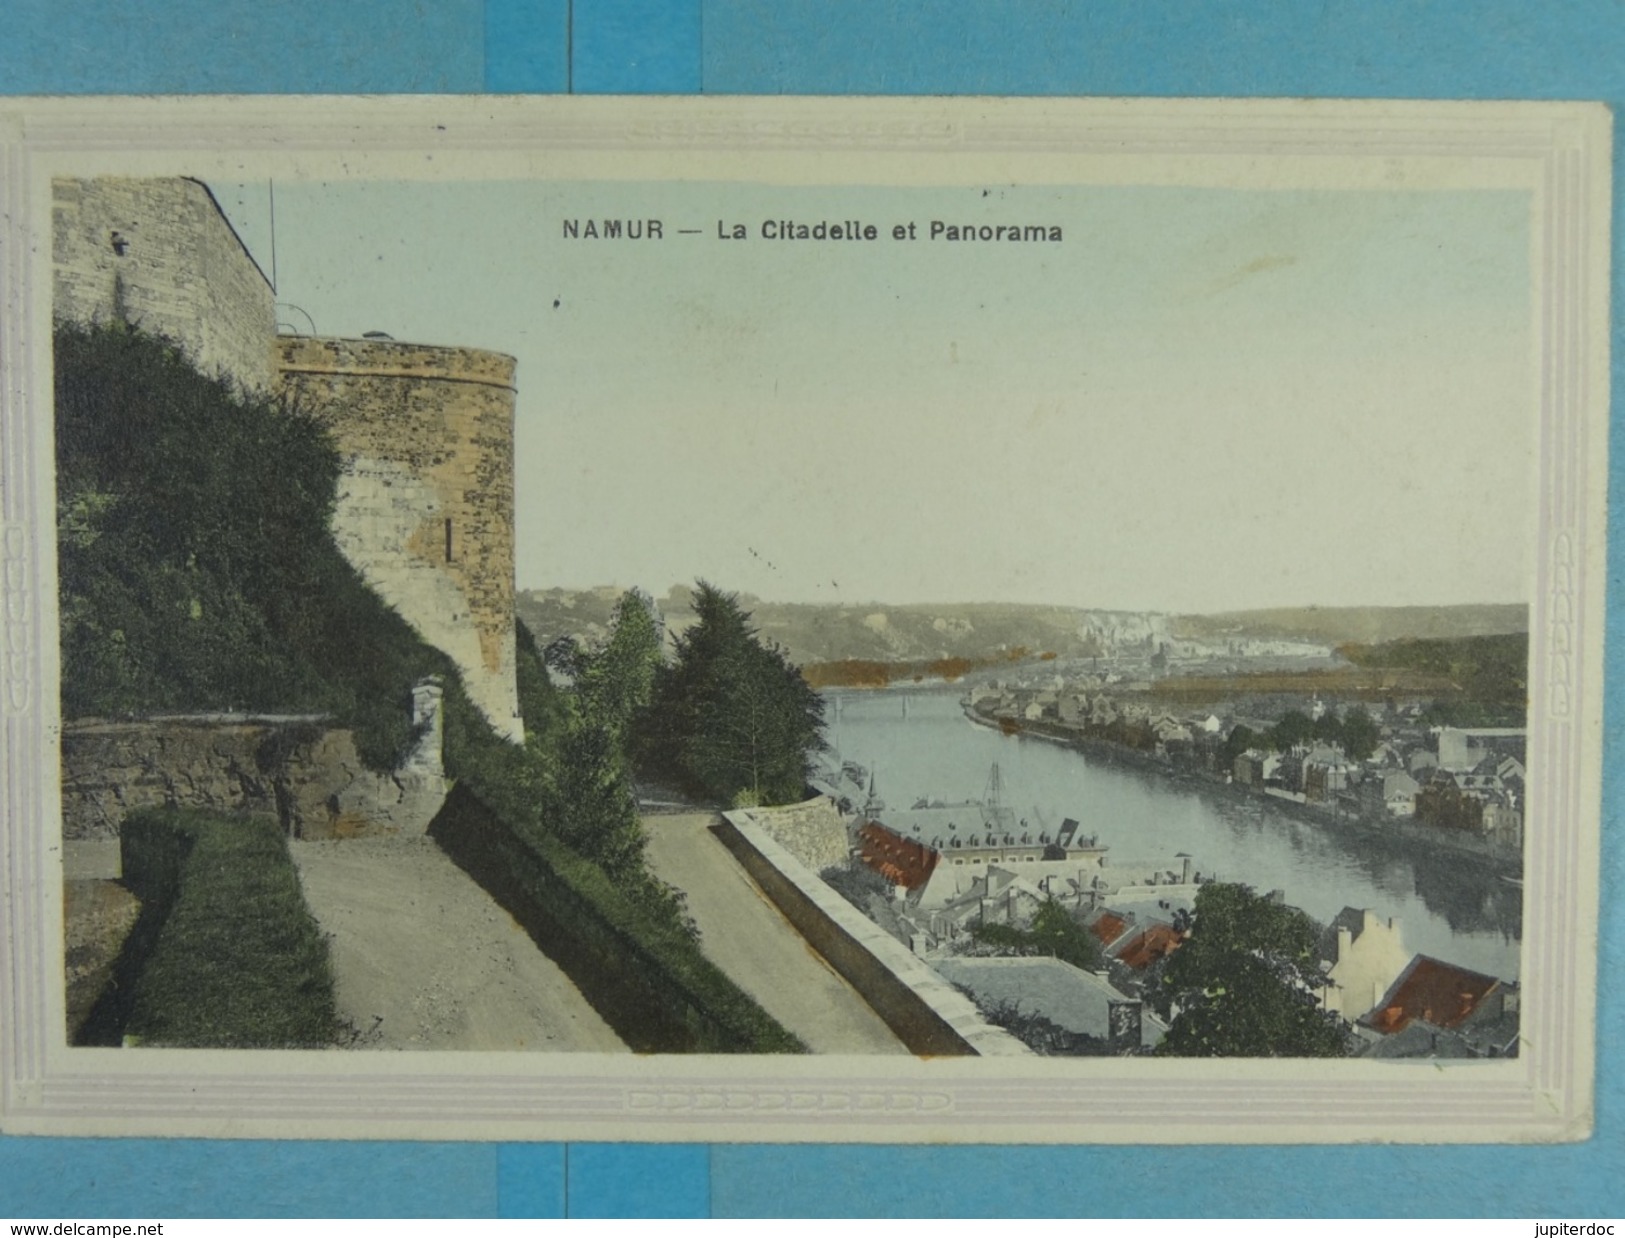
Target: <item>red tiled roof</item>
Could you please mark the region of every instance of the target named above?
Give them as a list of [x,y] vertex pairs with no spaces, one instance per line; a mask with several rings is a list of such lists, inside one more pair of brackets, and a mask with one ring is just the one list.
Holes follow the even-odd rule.
[[1089,926],[1089,930],[1103,946],[1108,946],[1121,937],[1128,927],[1128,921],[1114,912],[1104,911]]
[[1401,1031],[1414,1020],[1419,1019],[1444,1029],[1454,1028],[1466,1020],[1500,983],[1496,978],[1468,970],[1419,954],[1401,975],[1377,1009],[1373,1010],[1364,1021],[1383,1035]]
[[1118,960],[1136,971],[1142,970],[1179,947],[1183,940],[1182,935],[1169,924],[1158,923],[1152,925],[1128,941],[1115,955]]
[[860,857],[864,863],[891,883],[911,891],[922,887],[930,877],[939,859],[939,853],[926,845],[899,835],[876,822],[870,822],[859,828]]

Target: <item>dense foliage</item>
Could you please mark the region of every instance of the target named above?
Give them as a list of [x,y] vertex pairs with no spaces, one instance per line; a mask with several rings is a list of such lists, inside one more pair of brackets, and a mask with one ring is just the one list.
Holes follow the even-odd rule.
[[656,674],[662,663],[662,652],[651,599],[639,589],[626,591],[614,606],[609,638],[600,649],[577,653],[575,691],[584,711],[625,740],[636,717],[650,704]]
[[1528,632],[1443,639],[1400,640],[1371,645],[1345,645],[1338,652],[1360,667],[1419,671],[1447,677],[1457,690],[1436,700],[1426,721],[1433,725],[1481,726],[1522,724],[1527,708],[1528,668]]
[[823,701],[778,648],[761,645],[736,597],[701,581],[693,598],[697,622],[677,639],[674,663],[661,666],[654,675],[652,703],[638,725],[637,751],[652,769],[716,803],[745,805],[792,803],[804,797],[811,753],[822,749]]
[[124,1034],[152,1044],[220,1048],[328,1047],[339,1033],[327,943],[305,905],[285,841],[276,825],[268,820],[228,818],[197,811],[151,810],[132,815],[123,826],[128,881],[146,906],[134,937],[150,951],[132,978],[123,1025]]
[[[606,729],[585,724],[577,693],[553,688],[530,633],[521,624],[517,645],[521,708],[527,736],[524,746],[502,741],[454,679],[445,695],[445,760],[447,773],[478,802],[482,813],[500,823],[503,881],[521,891],[524,901],[551,907],[565,920],[568,935],[589,938],[608,935],[623,952],[655,970],[635,979],[652,992],[678,986],[735,1033],[730,1043],[711,1047],[722,1051],[799,1052],[802,1046],[704,956],[681,893],[657,879],[642,863],[643,834],[625,772],[625,757]],[[589,741],[600,742],[599,763],[576,767],[568,762]],[[431,832],[458,831],[455,794]],[[567,798],[569,782],[588,787],[599,779],[598,794],[577,803]],[[636,1039],[636,1027],[618,1027],[624,1038]]]
[[661,653],[650,600],[635,589],[624,594],[616,606],[609,640],[596,651],[572,647],[566,660],[575,682],[568,692],[557,694],[559,707],[549,732],[539,732],[530,746],[544,763],[544,815],[563,840],[619,877],[633,877],[641,871],[645,837],[638,814],[629,749],[632,721],[648,706]]
[[521,837],[555,858],[572,854],[618,883],[625,895],[642,905],[652,931],[695,937],[679,893],[652,876],[641,862],[644,837],[629,779],[627,759],[613,732],[584,718],[582,705],[573,692],[562,692],[552,686],[530,633],[520,624],[516,643],[521,710],[526,732],[525,745],[510,744],[498,737],[457,681],[449,685],[445,698],[444,745],[446,771],[452,779],[466,784],[484,804]]
[[1289,711],[1265,732],[1258,732],[1241,723],[1231,730],[1220,752],[1227,768],[1241,754],[1251,749],[1285,751],[1301,744],[1322,743],[1337,745],[1351,760],[1363,760],[1371,755],[1381,738],[1381,729],[1364,708],[1357,705],[1341,715],[1335,710],[1329,710],[1317,720],[1298,710]]
[[700,949],[690,924],[682,916],[681,896],[646,875],[627,880],[611,878],[603,866],[574,851],[530,813],[499,814],[461,782],[431,827],[431,835],[533,935],[634,1052],[718,1052],[799,1053],[806,1047],[727,977]]
[[1018,956],[1050,956],[1085,970],[1097,970],[1103,965],[1104,953],[1098,940],[1086,929],[1056,900],[1048,899],[1036,912],[1029,926],[1024,928],[1001,924],[982,924],[971,927],[971,937],[980,952]]
[[1195,902],[1193,927],[1182,945],[1164,960],[1155,984],[1148,986],[1144,997],[1165,1018],[1174,1017],[1168,1033],[1156,1052],[1168,1056],[1341,1057],[1351,1052],[1350,1034],[1339,1019],[1319,1008],[1317,995],[1324,982],[1318,964],[1319,927],[1304,912],[1255,894],[1247,886],[1216,883],[1201,887]]
[[1319,743],[1337,744],[1351,759],[1362,760],[1371,754],[1380,738],[1380,729],[1364,708],[1356,706],[1342,716],[1335,710],[1328,710],[1321,717],[1313,719],[1301,711],[1287,711],[1262,737],[1263,745],[1279,751],[1284,751],[1300,744]]
[[1245,724],[1237,724],[1230,731],[1221,750],[1221,760],[1225,769],[1230,769],[1238,757],[1249,750],[1262,747],[1265,741],[1261,735]]
[[321,427],[296,409],[251,397],[199,374],[173,344],[116,321],[100,327],[58,323],[55,338],[58,541],[63,713],[68,717],[174,710],[329,713],[355,728],[363,757],[376,768],[390,768],[412,742],[409,702],[412,682],[449,666],[359,579],[327,533],[340,460]]

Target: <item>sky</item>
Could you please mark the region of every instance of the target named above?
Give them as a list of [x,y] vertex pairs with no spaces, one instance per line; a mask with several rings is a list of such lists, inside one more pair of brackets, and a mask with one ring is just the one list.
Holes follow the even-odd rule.
[[[1535,405],[1529,197],[1511,190],[1237,189],[1160,186],[887,187],[693,182],[276,182],[274,265],[267,183],[213,186],[262,268],[275,270],[282,319],[297,330],[484,347],[516,355],[516,571],[519,588],[639,585],[655,593],[696,577],[777,602],[1005,602],[1190,612],[1296,605],[1400,605],[1527,601],[1533,560]],[[1058,226],[1060,242],[952,242],[927,238],[929,222]],[[873,222],[877,241],[774,241],[760,237],[764,220]],[[661,241],[568,239],[565,219],[661,219]],[[916,239],[892,240],[892,228],[912,220]],[[749,239],[719,239],[739,223]]]

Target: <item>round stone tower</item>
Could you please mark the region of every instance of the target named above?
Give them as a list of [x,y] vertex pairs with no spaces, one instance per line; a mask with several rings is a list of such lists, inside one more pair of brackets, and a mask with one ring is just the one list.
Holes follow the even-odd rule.
[[274,356],[282,391],[328,425],[344,461],[333,521],[335,541],[366,581],[431,643],[456,661],[469,694],[499,734],[522,740],[515,672],[513,493],[514,358],[484,350],[410,344],[381,339],[342,339],[278,336]]

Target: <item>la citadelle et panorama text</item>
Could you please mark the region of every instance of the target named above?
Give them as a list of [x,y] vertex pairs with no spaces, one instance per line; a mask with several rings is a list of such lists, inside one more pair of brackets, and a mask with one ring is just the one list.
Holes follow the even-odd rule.
[[568,217],[562,218],[562,237],[567,240],[594,241],[663,241],[669,238],[692,236],[732,242],[757,240],[772,242],[906,242],[922,240],[948,242],[1062,242],[1063,228],[1054,224],[1001,224],[942,221],[910,221],[882,225],[855,219],[806,221],[791,219],[770,219],[747,223],[719,218],[711,228],[677,226],[658,218],[626,218],[618,219]]

